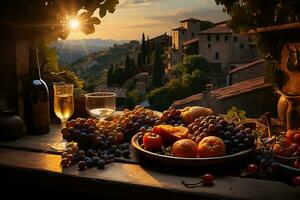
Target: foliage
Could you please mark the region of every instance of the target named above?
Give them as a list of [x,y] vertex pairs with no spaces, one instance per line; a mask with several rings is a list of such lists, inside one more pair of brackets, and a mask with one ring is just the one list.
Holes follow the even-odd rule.
[[186,74],[182,76],[182,80],[183,84],[187,86],[187,91],[188,89],[189,94],[193,94],[204,90],[206,89],[206,85],[209,81],[208,77],[207,76],[204,72],[197,69],[193,71],[192,74]]
[[151,91],[147,96],[148,99],[152,109],[162,111],[168,108],[174,101],[185,97],[189,95],[188,94],[185,85],[182,84],[181,80],[177,79],[171,79],[169,82],[162,87],[160,87]]
[[114,67],[112,63],[111,66],[108,70],[107,73],[107,87],[111,87],[113,84],[113,75]]
[[119,86],[122,86],[124,84],[125,80],[124,69],[119,67],[119,68],[114,69],[113,74],[113,83]]
[[210,69],[208,61],[202,56],[200,55],[189,55],[191,56],[186,56],[183,61],[183,63],[179,65],[178,69],[184,74],[190,74],[195,70],[197,69],[208,73],[209,71],[210,73]]
[[201,32],[203,30],[205,30],[213,26],[215,24],[210,21],[204,20],[203,21],[201,20],[200,24],[200,28]]
[[[77,72],[80,77],[85,81],[85,85],[84,90],[91,92],[93,92],[95,88],[99,85],[107,85],[107,71],[111,66],[112,63],[117,69],[117,66],[124,67],[121,63],[123,63],[126,56],[126,54],[132,54],[137,53],[140,45],[137,41],[137,43],[129,42],[130,43],[125,43],[121,45],[116,45],[110,49],[97,52],[92,55],[88,55],[78,60],[69,66],[67,67],[71,70]],[[91,58],[94,63],[91,67],[90,62]]]
[[[6,24],[7,26],[23,24],[23,28],[28,28],[28,30],[32,35],[32,39],[36,40],[39,39],[46,42],[55,41],[59,38],[62,39],[66,39],[70,31],[69,27],[67,24],[70,18],[76,17],[80,20],[81,26],[81,31],[88,35],[96,31],[94,26],[100,24],[100,19],[97,17],[93,16],[94,12],[98,9],[100,18],[104,17],[107,12],[113,13],[114,12],[119,1],[117,0],[72,0],[68,1],[56,0],[39,0],[41,1],[31,0],[22,1],[16,0],[9,1],[0,1],[0,14],[1,24]],[[82,9],[83,12],[77,12]]]
[[127,97],[125,105],[126,108],[130,108],[131,109],[135,107],[138,103],[142,101],[142,97],[139,91],[137,90],[133,90],[129,92],[127,92]]
[[[255,29],[261,27],[271,26],[274,25],[294,22],[299,20],[300,12],[300,0],[291,0],[287,1],[277,0],[263,0],[265,1],[257,0],[215,0],[218,5],[224,5],[224,11],[228,13],[232,17],[228,24],[232,28],[237,32],[246,31],[250,29]],[[280,33],[274,33],[270,32],[270,33],[260,35],[260,40],[259,44],[260,48],[264,50],[265,54],[277,59],[280,57],[280,47],[283,43],[283,40],[289,40],[284,35],[280,36]]]
[[74,87],[82,89],[84,85],[84,81],[80,78],[73,72],[66,68],[58,65],[57,56],[56,52],[54,48],[49,48],[47,45],[43,44],[39,46],[40,52],[40,54],[39,52],[41,63],[41,74],[43,79],[47,84],[49,86],[54,82],[63,82],[71,84],[74,84]]
[[135,88],[136,84],[136,81],[134,79],[130,79],[125,82],[125,86],[124,87],[128,90],[126,91],[131,91]]
[[136,67],[134,63],[134,60],[130,58],[128,54],[127,53],[125,60],[124,70],[125,80],[127,80],[131,78],[135,75],[136,75],[137,71]]
[[147,97],[152,108],[156,110],[160,110],[161,111],[166,109],[175,101],[180,99],[185,98],[193,94],[203,91],[205,88],[206,83],[208,83],[208,80],[205,73],[198,70],[194,70],[191,74],[186,74],[184,75],[180,78],[176,78],[172,79],[166,84],[162,87],[155,89],[150,92]]
[[141,51],[141,60],[142,64],[146,64],[147,49],[146,41],[145,40],[145,36],[143,32],[142,36]]
[[164,73],[164,67],[161,56],[161,49],[159,45],[156,45],[156,47],[154,53],[154,59],[152,73],[152,87],[156,88],[162,85],[162,80]]
[[246,118],[246,112],[244,110],[240,110],[238,109],[234,106],[231,106],[233,107],[229,110],[228,111],[226,117],[230,122],[239,123],[243,122]]

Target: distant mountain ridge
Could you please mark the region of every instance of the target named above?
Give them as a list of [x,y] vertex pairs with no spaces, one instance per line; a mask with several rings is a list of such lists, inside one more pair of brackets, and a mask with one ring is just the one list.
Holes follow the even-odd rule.
[[128,42],[127,40],[114,40],[110,39],[106,40],[100,39],[85,39],[81,40],[60,40],[50,46],[55,47],[58,54],[59,64],[62,65],[69,65],[76,61],[77,60],[91,53],[101,51],[113,46],[115,44],[122,44]]

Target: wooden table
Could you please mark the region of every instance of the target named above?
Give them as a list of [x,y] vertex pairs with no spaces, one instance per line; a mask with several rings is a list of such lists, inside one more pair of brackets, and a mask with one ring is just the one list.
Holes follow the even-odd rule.
[[58,190],[71,194],[87,194],[94,197],[100,197],[112,199],[160,199],[164,198],[169,199],[262,199],[282,199],[286,200],[291,199],[300,199],[300,188],[293,187],[284,183],[271,181],[220,175],[216,175],[215,181],[215,185],[211,187],[205,187],[187,188],[182,185],[181,180],[188,182],[198,182],[200,176],[203,172],[199,168],[199,172],[188,172],[184,173],[181,171],[176,172],[176,169],[171,169],[172,173],[167,173],[168,170],[161,171],[160,168],[155,169],[156,166],[142,165],[135,163],[121,163],[115,162],[107,165],[105,169],[101,170],[94,168],[83,171],[78,171],[77,166],[72,166],[68,168],[61,168],[60,163],[61,157],[54,152],[49,150],[49,143],[60,141],[59,127],[53,125],[52,130],[49,134],[41,136],[27,136],[21,139],[14,141],[0,143],[0,172],[1,182],[25,183],[33,187],[36,186],[44,188],[47,191]]

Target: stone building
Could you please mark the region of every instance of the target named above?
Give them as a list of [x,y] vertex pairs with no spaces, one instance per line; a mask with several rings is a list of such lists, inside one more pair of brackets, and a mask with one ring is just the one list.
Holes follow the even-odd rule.
[[213,27],[199,32],[199,38],[198,45],[199,49],[198,54],[203,55],[211,64],[211,68],[219,68],[226,72],[226,73],[230,70],[229,66],[233,63],[242,63],[251,62],[257,60],[258,58],[256,47],[253,43],[253,37],[246,35],[242,35],[234,33],[232,29],[228,28],[225,22],[221,22]]
[[180,21],[181,25],[182,26],[172,29],[172,44],[171,48],[167,49],[165,52],[167,56],[168,62],[167,67],[170,68],[179,63],[183,61],[184,55],[183,51],[184,43],[185,42],[194,39],[198,38],[197,34],[201,29],[200,25],[201,21],[201,20],[194,18],[190,18]]
[[236,64],[231,64],[231,69],[232,69],[228,74],[227,85],[231,85],[236,83],[248,80],[256,77],[263,76],[266,72],[267,71],[264,59],[260,59],[250,63]]
[[172,30],[172,48],[177,50],[182,51],[183,49],[183,42],[196,38],[197,38],[197,33],[201,30],[200,27],[200,20],[195,18],[190,18],[180,21],[181,25],[180,27],[173,29]]
[[209,90],[202,93],[196,94],[189,97],[181,100],[176,101],[171,105],[180,108],[187,106],[200,105],[198,106],[210,107],[218,113],[226,113],[233,105],[246,111],[248,117],[258,117],[258,115],[268,111],[272,112],[272,114],[276,115],[276,107],[277,97],[271,84],[265,83],[264,79],[265,69],[265,65],[263,60],[259,60],[254,62],[253,62],[237,67],[229,72],[228,77],[230,81],[230,85],[221,88]]
[[149,44],[150,48],[154,49],[156,45],[160,45],[163,48],[167,48],[172,46],[172,38],[171,36],[166,34],[165,32],[164,34],[162,34],[158,36],[154,37],[149,40]]

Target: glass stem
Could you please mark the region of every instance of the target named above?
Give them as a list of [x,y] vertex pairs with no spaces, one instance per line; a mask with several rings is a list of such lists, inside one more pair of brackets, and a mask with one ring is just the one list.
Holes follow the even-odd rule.
[[67,120],[61,120],[61,128],[67,127],[66,126]]

